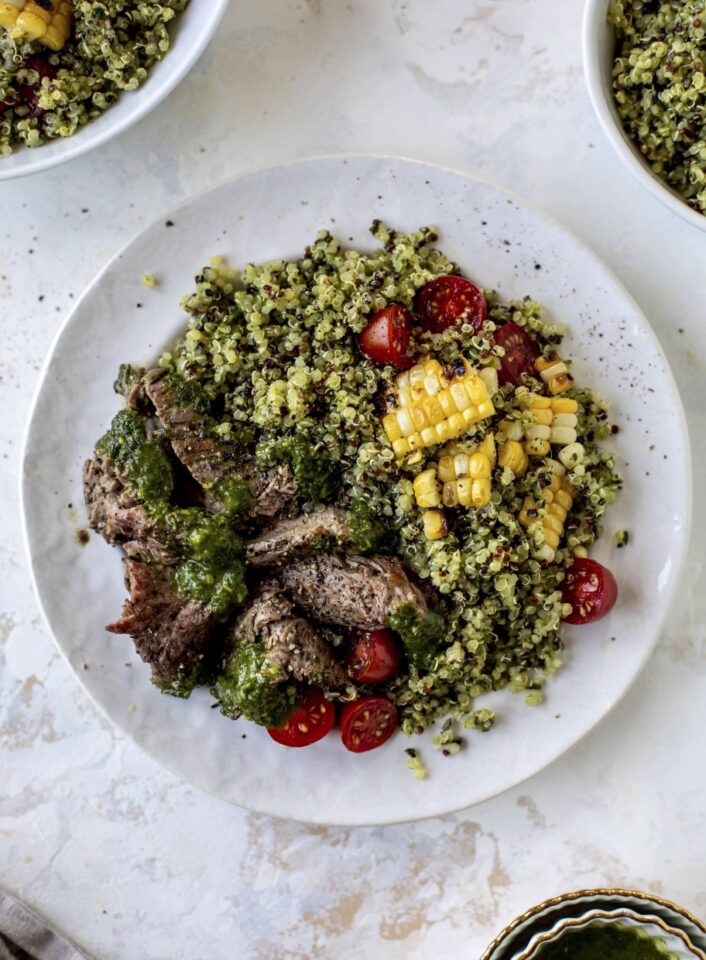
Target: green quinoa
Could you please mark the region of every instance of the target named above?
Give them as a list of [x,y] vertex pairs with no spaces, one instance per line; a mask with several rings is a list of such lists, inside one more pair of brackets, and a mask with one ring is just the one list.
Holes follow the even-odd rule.
[[706,16],[705,0],[616,0],[610,5],[608,18],[616,30],[616,49],[613,73],[613,89],[619,115],[627,132],[647,161],[655,174],[683,196],[693,209],[706,214]]
[[[381,426],[380,395],[393,386],[398,370],[371,362],[361,354],[358,337],[372,313],[394,302],[412,308],[417,291],[434,277],[461,272],[435,245],[439,237],[431,227],[406,235],[375,221],[371,230],[379,245],[371,254],[346,249],[325,230],[299,260],[245,265],[239,276],[218,257],[196,277],[196,290],[182,302],[191,320],[183,338],[159,359],[162,366],[199,387],[220,411],[214,429],[224,440],[248,441],[265,459],[293,442],[326,454],[323,464],[336,463],[336,485],[304,486],[292,512],[309,511],[319,502],[335,502],[346,508],[364,502],[369,518],[384,530],[382,551],[397,555],[435,597],[430,625],[397,624],[398,629],[412,630],[417,649],[396,678],[378,690],[398,704],[403,731],[419,734],[440,716],[460,720],[466,729],[489,730],[495,714],[473,704],[478,695],[505,687],[525,693],[530,704],[540,704],[543,681],[561,666],[562,584],[567,567],[601,532],[601,517],[621,486],[611,455],[599,445],[610,433],[605,404],[588,389],[577,386],[564,395],[579,401],[578,439],[585,448],[583,461],[569,468],[567,476],[577,493],[553,562],[533,559],[534,548],[542,543],[541,522],[524,529],[517,520],[526,494],[537,496],[550,477],[540,457],[532,460],[526,474],[518,481],[508,469],[494,469],[491,501],[485,508],[448,510],[449,534],[443,540],[427,541],[412,485],[415,476],[439,455],[439,447],[425,449],[419,463],[398,465]],[[489,321],[478,335],[468,326],[450,328],[437,335],[414,329],[415,359],[432,354],[445,364],[463,354],[475,366],[498,366],[502,350],[492,343],[493,330],[510,320],[527,329],[547,353],[561,343],[563,328],[544,319],[540,305],[529,298],[505,303],[487,290]],[[504,387],[493,398],[497,414],[473,428],[462,440],[475,445],[504,418],[520,418],[529,389]],[[448,754],[460,749],[463,740],[448,726],[438,744]],[[327,638],[342,637],[343,631],[327,627]]]
[[[51,140],[72,135],[87,122],[98,117],[115,102],[123,91],[134,91],[143,83],[152,65],[164,57],[170,46],[168,24],[187,6],[188,0],[74,0],[74,29],[64,48],[56,54],[37,42],[13,40],[7,31],[0,29],[0,103],[11,105],[0,111],[0,157],[9,155],[20,142],[33,148]],[[24,97],[17,98],[17,88],[32,88],[31,103]],[[39,58],[44,72],[48,68],[55,76],[42,78],[33,59]]]

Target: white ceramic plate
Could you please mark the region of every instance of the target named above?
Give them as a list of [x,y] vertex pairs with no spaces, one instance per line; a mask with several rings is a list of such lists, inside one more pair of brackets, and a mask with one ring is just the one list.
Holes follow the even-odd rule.
[[57,166],[82,155],[116,137],[139,121],[161,103],[186,75],[198,59],[212,38],[230,0],[191,0],[186,10],[175,19],[170,27],[171,47],[164,59],[154,64],[143,84],[135,92],[123,92],[116,103],[96,119],[82,127],[71,137],[52,141],[34,149],[18,146],[13,154],[0,160],[0,182],[39,172]]
[[[643,666],[659,634],[683,560],[688,530],[690,472],[687,439],[679,397],[662,351],[640,311],[609,271],[576,239],[511,196],[459,174],[403,160],[376,158],[331,158],[266,169],[222,185],[179,208],[139,236],[96,279],[66,321],[45,368],[28,429],[23,469],[23,508],[31,564],[44,613],[60,647],[88,692],[115,724],[163,765],[212,793],[248,808],[311,822],[345,824],[373,824],[417,819],[462,808],[505,790],[546,766],[592,728],[615,704]],[[621,426],[617,448],[627,488],[609,515],[606,533],[593,554],[612,568],[620,584],[621,600],[609,618],[589,627],[567,629],[566,666],[548,686],[545,707],[527,708],[522,697],[500,692],[485,698],[499,713],[498,723],[489,734],[471,733],[469,750],[452,759],[434,752],[430,736],[409,740],[398,734],[382,748],[360,756],[346,753],[335,734],[305,750],[286,750],[272,742],[262,728],[221,718],[202,689],[186,703],[163,696],[152,686],[128,639],[103,632],[124,600],[120,553],[95,536],[84,549],[76,545],[76,528],[85,526],[80,467],[119,406],[111,385],[121,361],[150,363],[184,328],[177,302],[192,286],[192,277],[214,253],[226,254],[234,264],[300,254],[322,226],[330,228],[347,243],[372,248],[368,227],[375,216],[402,230],[432,223],[440,227],[442,248],[475,280],[509,298],[532,294],[571,329],[564,352],[574,358],[577,380],[601,391],[614,405],[614,418]],[[417,783],[405,765],[404,747],[420,747],[430,777]],[[612,531],[624,527],[632,534],[629,548],[614,548]],[[140,280],[147,271],[159,277],[159,286],[147,291]]]

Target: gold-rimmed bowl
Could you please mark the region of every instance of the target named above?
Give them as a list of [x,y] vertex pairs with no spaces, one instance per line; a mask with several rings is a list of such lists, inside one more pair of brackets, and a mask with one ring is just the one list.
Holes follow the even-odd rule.
[[654,941],[662,943],[665,960],[706,960],[706,926],[688,911],[674,903],[653,894],[621,889],[594,889],[576,891],[550,899],[532,908],[516,918],[489,946],[480,960],[541,960],[541,947],[557,940],[570,930],[592,923],[618,923],[641,930]]

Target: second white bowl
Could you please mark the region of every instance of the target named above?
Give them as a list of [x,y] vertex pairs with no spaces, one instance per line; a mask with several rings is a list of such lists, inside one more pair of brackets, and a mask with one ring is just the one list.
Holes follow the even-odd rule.
[[612,71],[614,60],[615,37],[612,26],[608,23],[607,16],[610,0],[586,0],[583,22],[583,52],[584,70],[590,98],[597,117],[608,139],[621,160],[639,182],[655,197],[677,215],[701,230],[706,231],[706,216],[690,208],[682,197],[652,172],[649,166],[624,130],[615,105],[612,90]]

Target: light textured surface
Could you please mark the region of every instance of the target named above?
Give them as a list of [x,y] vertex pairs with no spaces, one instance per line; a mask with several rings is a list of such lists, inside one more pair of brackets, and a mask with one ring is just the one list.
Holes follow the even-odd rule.
[[[706,581],[704,574],[706,434],[703,237],[651,200],[614,158],[591,116],[579,65],[580,3],[553,0],[316,2],[283,4],[274,0],[246,0],[232,5],[218,40],[161,110],[118,141],[66,168],[0,187],[0,226],[6,257],[0,276],[3,346],[0,356],[2,469],[0,603],[0,875],[3,883],[101,958],[268,958],[476,957],[504,923],[533,902],[573,887],[625,884],[657,891],[706,916],[706,769],[703,763],[703,730],[706,724]],[[232,174],[295,156],[328,152],[390,152],[457,166],[514,189],[564,222],[606,259],[649,316],[680,382],[691,430],[696,480],[692,548],[682,590],[657,652],[628,696],[599,728],[562,760],[515,791],[459,815],[411,826],[354,830],[310,828],[241,813],[168,776],[110,729],[82,694],[42,626],[28,583],[19,530],[16,483],[21,431],[42,359],[70,301],[123,242],[177,201]]]

